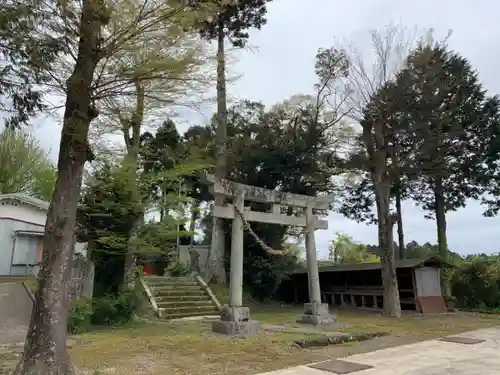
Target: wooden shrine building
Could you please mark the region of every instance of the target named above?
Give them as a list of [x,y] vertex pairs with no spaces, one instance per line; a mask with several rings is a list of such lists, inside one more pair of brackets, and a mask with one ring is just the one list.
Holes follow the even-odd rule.
[[[320,286],[322,301],[332,306],[338,306],[368,308],[383,308],[383,292],[381,266],[378,261],[377,263],[348,264],[339,264],[319,267]],[[431,257],[423,259],[409,259],[396,261],[396,268],[402,310],[413,310],[424,313],[439,313],[446,312],[447,308],[441,291],[440,272],[442,268],[454,267],[436,257]],[[280,287],[278,293],[281,299],[287,303],[301,303],[309,299],[307,269],[298,269],[289,275],[289,279],[285,280]]]

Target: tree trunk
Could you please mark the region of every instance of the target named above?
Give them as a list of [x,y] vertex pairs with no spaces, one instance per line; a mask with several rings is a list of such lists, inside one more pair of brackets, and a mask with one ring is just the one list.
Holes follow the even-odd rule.
[[196,229],[196,221],[198,220],[199,216],[199,209],[200,203],[197,199],[192,205],[191,210],[191,216],[189,229],[190,235],[190,246],[193,246],[194,242],[194,233]]
[[[217,118],[216,141],[216,155],[215,178],[220,179],[227,177],[227,115],[226,83],[225,70],[225,50],[224,43],[225,39],[223,22],[219,26],[219,31],[217,43],[218,48],[217,53]],[[225,243],[223,220],[220,218],[213,217],[213,224],[211,244],[207,267],[207,273],[206,278],[209,283],[214,276],[217,283],[226,285],[227,281],[224,265]],[[222,205],[224,202],[222,196],[215,196],[215,205]]]
[[137,177],[138,161],[140,146],[140,136],[144,113],[145,90],[140,81],[135,81],[136,95],[136,107],[130,119],[121,118],[124,134],[124,138],[127,148],[127,155],[125,156],[123,165],[128,177],[128,183],[131,193],[131,198],[128,204],[133,205],[132,215],[134,215],[132,225],[127,243],[127,252],[125,258],[123,283],[122,287],[133,288],[135,283],[137,256],[137,240],[140,222],[143,214],[142,204]]
[[434,188],[435,188],[434,194],[435,200],[435,213],[437,229],[437,236],[438,242],[439,254],[445,261],[448,257],[448,250],[446,230],[447,230],[445,203],[443,187],[442,182],[442,178],[438,177],[435,180]]
[[397,227],[398,239],[399,259],[405,259],[405,247],[404,236],[403,225],[402,214],[401,193],[399,177],[396,182],[396,186],[395,203],[397,216]]
[[376,194],[378,218],[378,230],[379,246],[381,253],[381,262],[383,286],[384,314],[388,317],[397,318],[401,318],[401,310],[398,283],[394,258],[393,239],[393,230],[394,220],[391,216],[390,211],[390,205],[389,201],[390,189],[379,182],[376,187]]
[[78,54],[74,69],[67,83],[67,94],[58,161],[58,176],[48,213],[45,228],[43,244],[44,252],[39,277],[39,287],[35,295],[35,301],[22,359],[12,374],[17,375],[67,375],[75,373],[69,357],[66,343],[67,331],[69,281],[74,249],[77,205],[80,193],[85,162],[93,157],[88,144],[88,134],[90,122],[98,115],[91,102],[91,85],[98,59],[99,39],[100,29],[105,20],[98,15],[104,8],[97,0],[83,0],[80,22],[80,36]]
[[[445,260],[449,259],[448,258],[448,250],[446,230],[447,230],[446,215],[445,203],[442,179],[441,177],[436,177],[434,186],[435,206],[435,213],[437,229],[437,234],[439,255]],[[451,287],[445,275],[442,274],[441,281],[444,296],[451,296]]]

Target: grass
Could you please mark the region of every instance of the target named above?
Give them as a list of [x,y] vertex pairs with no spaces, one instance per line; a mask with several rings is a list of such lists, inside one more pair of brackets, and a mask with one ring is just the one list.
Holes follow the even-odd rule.
[[[101,330],[78,336],[79,344],[74,346],[71,350],[72,359],[76,365],[90,373],[94,372],[120,375],[145,374],[157,375],[164,374],[182,375],[193,374],[233,374],[248,375],[311,362],[379,349],[384,347],[444,336],[461,332],[500,324],[500,317],[461,313],[436,316],[405,316],[399,320],[388,319],[373,313],[341,311],[337,314],[341,328],[335,327],[334,331],[365,332],[384,331],[393,333],[392,335],[374,340],[316,349],[298,349],[289,345],[295,340],[304,338],[305,334],[273,332],[266,331],[255,337],[244,339],[231,339],[211,336],[209,323],[141,324],[137,324],[124,328],[109,330]],[[252,313],[254,317],[262,323],[273,324],[293,323],[301,310],[292,308],[279,309],[275,308]]]

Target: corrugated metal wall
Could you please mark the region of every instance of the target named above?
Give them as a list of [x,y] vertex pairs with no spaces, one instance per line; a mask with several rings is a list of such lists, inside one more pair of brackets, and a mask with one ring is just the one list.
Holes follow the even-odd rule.
[[440,269],[436,268],[426,267],[421,268],[415,268],[415,274],[417,290],[418,297],[442,296],[441,286],[440,281]]

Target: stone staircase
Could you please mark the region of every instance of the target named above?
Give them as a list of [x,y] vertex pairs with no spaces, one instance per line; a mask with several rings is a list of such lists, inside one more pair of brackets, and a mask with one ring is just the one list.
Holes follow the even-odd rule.
[[220,304],[209,288],[207,284],[198,276],[170,277],[172,276],[142,276],[141,279],[143,286],[152,306],[159,318],[169,320],[191,317],[219,315],[220,310]]

